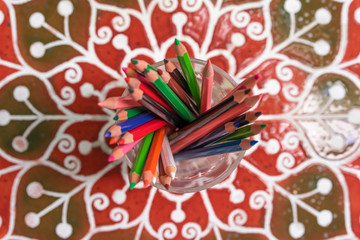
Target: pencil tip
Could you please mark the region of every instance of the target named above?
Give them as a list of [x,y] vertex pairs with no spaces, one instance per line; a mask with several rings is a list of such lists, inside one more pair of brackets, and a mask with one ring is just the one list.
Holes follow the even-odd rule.
[[251,146],[255,145],[258,141],[255,140],[251,140],[250,142],[250,146]]
[[123,67],[122,69],[126,74],[127,70],[127,67]]
[[123,79],[127,82],[131,81],[130,80],[130,79],[131,78],[127,77]]
[[164,185],[167,190],[169,190],[169,186],[170,188],[169,184],[166,184]]
[[138,62],[139,61],[135,59],[131,59],[132,63],[136,65]]
[[262,129],[266,128],[267,124],[260,124],[261,129]]
[[104,136],[106,137],[110,137],[111,136],[111,132],[109,131],[107,131]]
[[175,44],[177,47],[180,43],[180,42],[176,37],[175,39]]
[[125,143],[125,139],[120,139],[118,142],[119,146],[121,144],[123,144]]
[[144,186],[145,188],[149,186],[150,181],[146,179],[144,181]]
[[100,101],[102,102],[98,102],[97,105],[101,107],[105,107],[106,105],[104,101]]
[[260,74],[256,74],[254,77],[256,81],[257,80],[260,78]]
[[262,112],[259,111],[255,113],[255,116],[258,117],[263,114],[262,113]]
[[130,185],[130,190],[133,190],[136,184],[135,182],[131,182]]
[[108,162],[111,162],[115,160],[114,156],[112,155],[108,158]]
[[147,67],[144,71],[145,73],[149,73],[150,71]]
[[116,121],[119,119],[119,116],[117,115],[112,119]]
[[116,143],[116,138],[111,138],[109,142],[110,146],[111,145]]
[[129,92],[132,93],[134,92],[134,89],[132,88],[128,88]]
[[175,177],[175,174],[176,173],[172,172],[171,171],[170,176],[172,179],[173,181]]
[[245,94],[249,94],[251,90],[252,89],[246,89],[245,92]]
[[166,59],[163,60],[165,65],[166,64],[168,63],[168,60]]

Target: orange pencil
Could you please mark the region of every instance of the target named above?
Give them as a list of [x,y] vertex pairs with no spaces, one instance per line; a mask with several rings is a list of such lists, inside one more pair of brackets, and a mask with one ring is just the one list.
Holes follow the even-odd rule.
[[144,187],[145,187],[149,186],[150,182],[152,182],[155,175],[160,155],[161,148],[162,144],[165,134],[166,129],[167,128],[163,127],[158,130],[155,133],[151,147],[148,156],[144,169],[142,176],[144,183]]
[[206,111],[211,108],[212,93],[213,83],[214,71],[210,60],[208,60],[206,65],[204,68],[202,78],[201,100],[201,104],[200,113],[204,113]]
[[252,107],[258,102],[261,97],[261,95],[257,96],[248,97],[244,102],[233,107],[227,111],[223,114],[209,122],[202,127],[192,131],[184,137],[180,134],[181,140],[177,141],[176,139],[177,138],[173,139],[175,143],[171,145],[171,148],[173,155],[198,140],[202,137],[228,122],[235,117],[238,116],[248,110]]
[[121,97],[112,97],[105,99],[105,100],[98,103],[98,106],[107,108],[111,109],[128,108],[141,106],[141,104],[133,100],[131,96],[123,96]]

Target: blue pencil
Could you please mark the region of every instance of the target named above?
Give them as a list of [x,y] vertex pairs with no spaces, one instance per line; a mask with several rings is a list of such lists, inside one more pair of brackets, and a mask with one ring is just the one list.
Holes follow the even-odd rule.
[[242,139],[244,140],[240,140],[223,143],[210,146],[201,148],[183,151],[174,154],[174,160],[177,161],[202,157],[206,157],[216,155],[227,153],[247,150],[257,143],[258,141],[254,140]]
[[155,114],[149,112],[145,112],[131,118],[123,122],[115,124],[116,125],[111,126],[105,134],[105,137],[114,137],[122,135],[123,133],[128,131],[136,127],[144,124],[156,118]]
[[189,149],[194,149],[198,148],[203,147],[220,139],[232,133],[237,129],[240,127],[244,126],[255,121],[261,114],[261,112],[257,112],[251,111],[237,117],[230,122],[229,122],[210,133],[200,139],[189,147]]

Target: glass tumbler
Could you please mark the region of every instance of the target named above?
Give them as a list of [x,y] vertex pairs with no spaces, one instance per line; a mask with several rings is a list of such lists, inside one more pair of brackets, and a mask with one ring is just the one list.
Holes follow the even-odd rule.
[[[166,190],[158,181],[153,186],[159,189],[175,193],[187,193],[200,191],[211,187],[222,181],[231,174],[231,173],[238,165],[246,151],[236,152],[237,153],[224,154],[206,157],[196,158],[178,161],[176,163],[177,170],[175,178],[172,181],[169,190]],[[236,83],[229,75],[217,66],[213,65],[214,73],[212,101],[212,106],[221,101],[223,97],[233,89]],[[202,76],[202,72],[206,64],[206,61],[195,59],[191,59],[192,64],[199,84],[201,87]],[[137,148],[137,146],[125,156],[129,167],[131,168],[133,160],[135,159]],[[153,67],[165,71],[163,60],[152,65]],[[181,69],[176,57],[171,59],[168,59],[176,64],[181,73]]]

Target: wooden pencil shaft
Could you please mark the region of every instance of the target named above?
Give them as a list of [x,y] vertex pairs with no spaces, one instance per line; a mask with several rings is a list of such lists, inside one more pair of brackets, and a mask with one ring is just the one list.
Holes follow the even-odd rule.
[[210,60],[208,60],[208,61],[204,68],[202,78],[201,98],[201,103],[200,112],[202,113],[206,111],[211,108],[212,92],[213,86],[213,82],[214,72]]
[[263,129],[262,126],[264,125],[260,124],[252,124],[238,129],[232,133],[222,138],[215,142],[216,143],[220,143],[228,141],[237,140],[252,136],[258,134]]
[[165,135],[165,129],[166,128],[162,127],[155,132],[151,146],[149,152],[147,160],[145,164],[144,171],[151,171],[152,174],[155,175],[155,171],[158,164],[159,159],[161,150],[162,142]]
[[176,167],[173,155],[171,151],[171,149],[169,141],[167,137],[168,136],[165,136],[162,145],[161,153],[161,157],[165,170],[166,174],[170,176],[172,171],[175,175],[176,169]]
[[119,120],[126,120],[136,116],[142,113],[147,111],[148,110],[144,107],[139,107],[135,108],[129,108],[121,110],[117,115],[119,116]]
[[123,133],[132,129],[143,124],[152,120],[157,116],[152,113],[142,113],[138,115],[123,122],[115,124],[120,127],[120,133]]
[[127,144],[131,143],[149,134],[150,133],[155,131],[164,126],[166,126],[166,122],[163,121],[159,119],[155,119],[139,127],[133,129],[125,133],[119,141],[119,144],[123,144],[121,143]]

